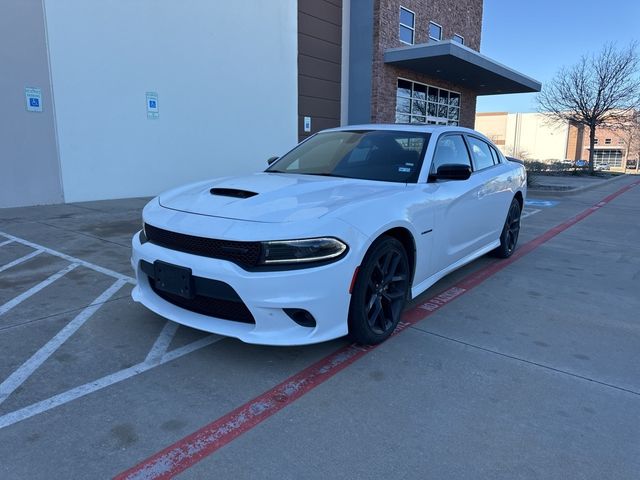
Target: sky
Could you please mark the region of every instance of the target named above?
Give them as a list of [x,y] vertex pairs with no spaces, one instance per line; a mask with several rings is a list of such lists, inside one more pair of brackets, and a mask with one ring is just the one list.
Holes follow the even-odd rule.
[[[620,47],[624,47],[634,40],[640,41],[640,0],[484,0],[484,14],[481,45],[481,52],[492,59],[543,83],[552,79],[561,67],[573,65],[583,54],[598,53],[605,43],[614,42]],[[512,112],[527,112],[536,111],[536,94],[510,94],[478,97],[477,112],[507,111]]]

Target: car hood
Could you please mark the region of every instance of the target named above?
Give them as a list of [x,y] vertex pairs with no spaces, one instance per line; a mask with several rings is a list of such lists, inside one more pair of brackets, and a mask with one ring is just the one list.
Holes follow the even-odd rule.
[[405,190],[406,184],[370,181],[366,180],[306,175],[270,173],[258,173],[250,175],[237,177],[227,177],[189,185],[175,189],[160,195],[159,202],[163,207],[185,212],[209,216],[249,221],[272,223],[298,221],[319,218],[344,206],[373,197],[391,195]]

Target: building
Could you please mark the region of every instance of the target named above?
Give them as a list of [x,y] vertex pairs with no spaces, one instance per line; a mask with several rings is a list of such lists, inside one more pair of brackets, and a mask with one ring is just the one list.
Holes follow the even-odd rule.
[[474,126],[477,95],[539,91],[541,84],[480,54],[483,0],[241,0],[230,2],[195,0],[190,2],[69,0],[6,0],[0,3],[0,124],[0,207],[152,195],[179,184],[209,177],[250,172],[264,168],[266,157],[284,153],[300,140],[326,127],[371,122],[412,122]]
[[[638,132],[612,129],[608,128],[596,129],[596,135],[594,149],[594,163],[595,167],[605,166],[614,171],[634,172],[638,170],[640,155]],[[582,125],[571,124],[569,127],[566,158],[572,161],[583,160],[588,160],[590,147],[589,128]]]
[[[589,160],[589,128],[568,122],[560,123],[552,123],[541,113],[520,113],[492,112],[476,114],[476,128],[488,137],[507,155],[529,160],[548,162],[567,161]],[[637,145],[639,138],[631,132],[602,128],[596,130],[596,143],[594,149],[594,166],[599,167],[606,167],[614,171],[622,171],[637,170],[640,150]]]
[[506,155],[527,159],[543,161],[559,161],[567,158],[567,144],[569,132],[569,125],[550,124],[541,113],[518,113],[492,112],[490,113],[477,113],[476,118],[476,128],[494,142],[502,151]]
[[351,4],[348,115],[348,123],[363,123],[371,121],[378,123],[424,122],[434,124],[457,124],[468,127],[474,127],[476,98],[480,95],[532,92],[541,90],[541,84],[494,61],[479,53],[481,40],[483,0],[352,0]]

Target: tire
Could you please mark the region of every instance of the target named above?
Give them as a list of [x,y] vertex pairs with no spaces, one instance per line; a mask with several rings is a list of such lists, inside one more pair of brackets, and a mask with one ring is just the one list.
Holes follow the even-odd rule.
[[392,334],[400,319],[408,296],[411,274],[406,252],[402,244],[393,237],[383,236],[376,240],[372,245],[365,256],[358,272],[351,299],[348,321],[350,339],[359,344],[371,345],[381,343]]
[[521,211],[520,204],[516,198],[514,198],[511,203],[500,238],[500,245],[491,253],[498,258],[509,258],[515,250],[519,234],[520,226]]

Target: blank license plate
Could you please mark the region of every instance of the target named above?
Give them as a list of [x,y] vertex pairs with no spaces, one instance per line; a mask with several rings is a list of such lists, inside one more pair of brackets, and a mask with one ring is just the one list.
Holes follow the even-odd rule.
[[157,260],[154,264],[155,285],[157,289],[189,299],[193,298],[195,294],[193,287],[193,281],[192,272],[190,268],[178,266]]

